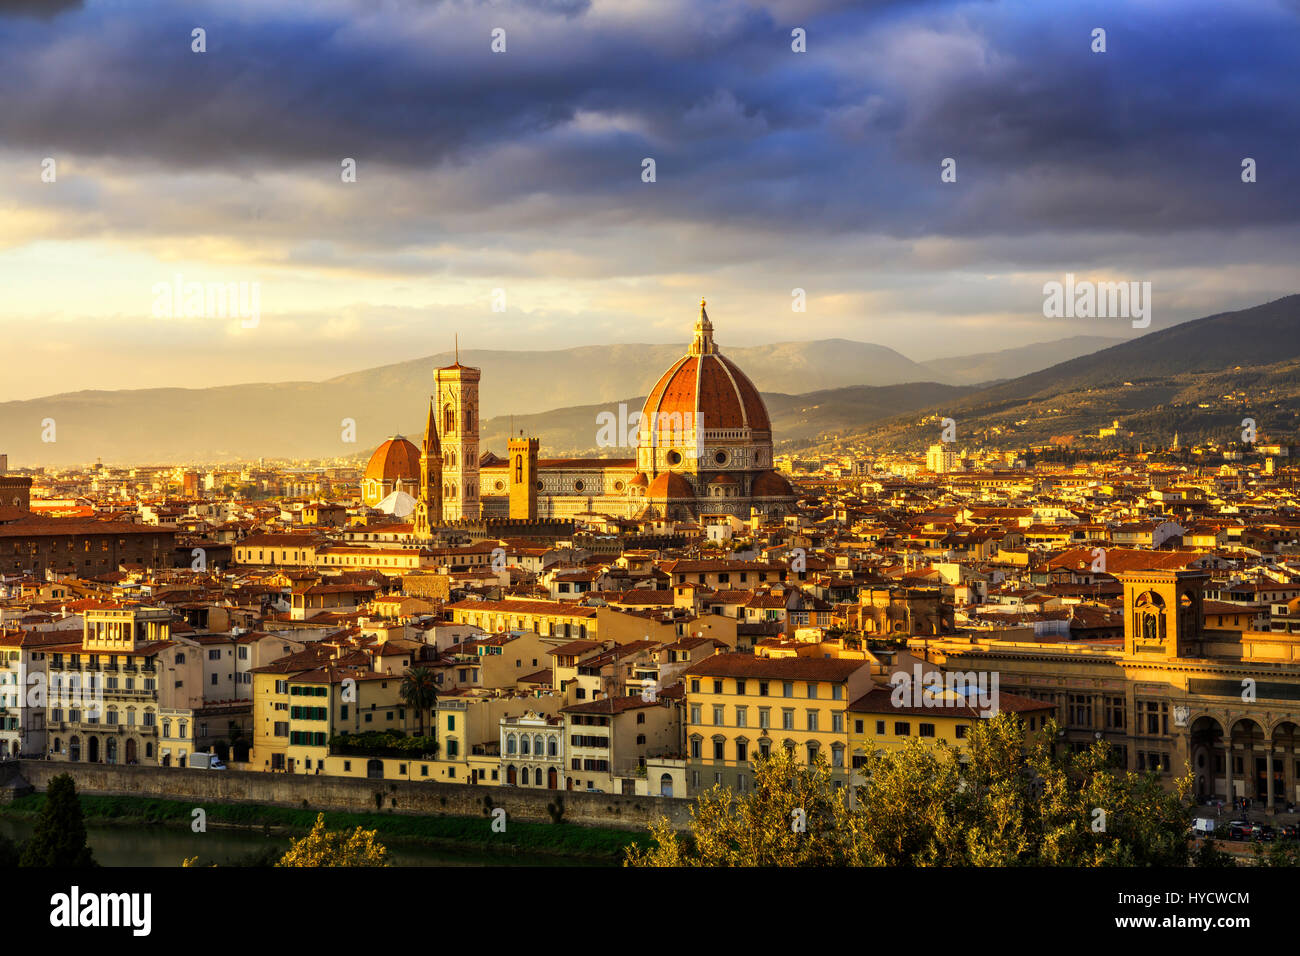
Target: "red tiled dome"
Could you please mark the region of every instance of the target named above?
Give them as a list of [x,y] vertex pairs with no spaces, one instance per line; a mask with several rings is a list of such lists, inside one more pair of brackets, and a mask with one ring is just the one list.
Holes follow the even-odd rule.
[[689,431],[697,422],[701,428],[716,429],[748,428],[769,433],[771,429],[768,413],[756,387],[736,365],[719,354],[685,355],[665,373],[651,391],[643,410],[643,422],[658,422],[661,434],[671,428],[683,428]]
[[751,495],[755,497],[786,497],[793,496],[794,492],[787,479],[772,470],[762,473],[756,477],[752,486]]
[[645,487],[649,484],[647,476],[644,472],[637,472],[633,479],[629,482],[631,486]]
[[657,476],[651,484],[646,496],[653,499],[694,499],[695,495],[689,483],[680,475],[670,472],[663,472]]
[[395,436],[379,446],[372,456],[366,468],[364,478],[369,480],[394,482],[399,479],[413,482],[419,480],[420,468],[420,451],[414,444],[400,436]]

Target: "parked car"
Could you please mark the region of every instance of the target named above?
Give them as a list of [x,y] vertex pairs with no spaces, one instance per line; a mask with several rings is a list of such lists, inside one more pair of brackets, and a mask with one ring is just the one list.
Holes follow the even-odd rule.
[[1250,839],[1253,831],[1253,826],[1249,822],[1241,820],[1232,820],[1227,826],[1227,839],[1237,841]]

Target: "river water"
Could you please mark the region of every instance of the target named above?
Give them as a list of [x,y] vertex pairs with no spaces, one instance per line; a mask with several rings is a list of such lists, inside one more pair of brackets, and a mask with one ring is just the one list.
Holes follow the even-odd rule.
[[[141,824],[87,826],[88,841],[97,862],[104,866],[179,867],[183,859],[198,856],[203,863],[228,864],[272,848],[282,852],[290,846],[291,836],[265,835],[259,831],[233,828],[211,828],[205,833],[194,833],[187,829]],[[565,866],[600,865],[600,861],[577,860],[567,857],[543,854],[522,854],[436,848],[410,844],[388,845],[390,859],[396,866]],[[26,840],[33,832],[34,822],[0,815],[0,833],[16,841]]]

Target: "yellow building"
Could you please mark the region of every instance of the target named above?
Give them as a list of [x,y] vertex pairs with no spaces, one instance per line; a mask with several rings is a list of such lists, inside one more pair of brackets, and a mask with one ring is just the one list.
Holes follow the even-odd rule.
[[773,746],[786,746],[808,763],[820,753],[831,766],[836,786],[847,782],[848,735],[845,720],[847,706],[872,688],[872,661],[849,659],[790,657],[765,658],[735,653],[715,655],[688,667],[684,673],[686,705],[685,719],[687,795],[692,796],[718,783],[743,794],[752,787],[753,774],[750,762],[754,754],[769,754]]
[[289,740],[286,755],[287,772],[322,773],[326,772],[326,758],[330,756],[329,740],[343,734],[387,733],[400,732],[404,735],[415,729],[415,716],[400,697],[402,676],[378,673],[365,666],[336,666],[331,664],[287,679]]
[[971,688],[953,687],[953,681],[940,674],[943,686],[932,693],[915,694],[910,683],[875,687],[848,706],[849,749],[852,769],[857,772],[869,754],[901,750],[911,740],[938,745],[950,745],[961,751],[967,747],[971,728],[981,720],[1001,712],[1017,713],[1030,733],[1040,732],[1056,711],[1052,704],[1002,692],[996,687]]

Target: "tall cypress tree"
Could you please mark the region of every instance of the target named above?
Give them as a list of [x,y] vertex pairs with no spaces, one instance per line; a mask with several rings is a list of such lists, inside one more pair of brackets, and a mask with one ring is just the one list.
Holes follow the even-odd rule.
[[89,848],[83,814],[72,777],[65,773],[52,778],[48,787],[44,806],[32,837],[25,846],[19,864],[23,867],[88,867],[97,865]]

